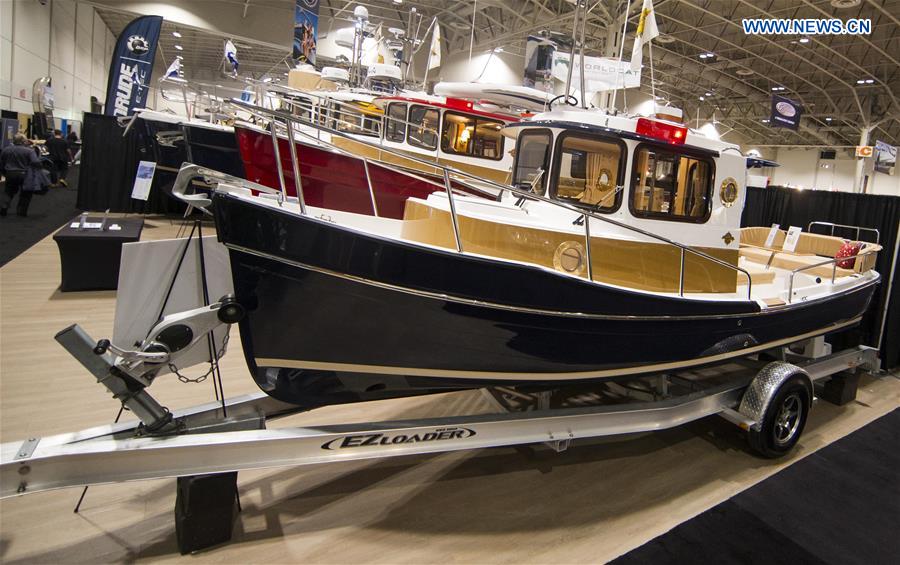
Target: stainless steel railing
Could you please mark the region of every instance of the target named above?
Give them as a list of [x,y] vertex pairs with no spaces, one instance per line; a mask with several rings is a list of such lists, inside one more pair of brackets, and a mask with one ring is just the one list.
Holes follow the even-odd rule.
[[855,230],[856,235],[854,239],[858,241],[861,232],[875,232],[875,242],[873,243],[879,244],[880,240],[880,233],[878,229],[858,226],[832,223],[833,222],[813,221],[807,225],[807,232],[812,234],[812,227],[816,225],[830,227],[830,235],[834,237],[836,228]]
[[[455,200],[450,180],[451,173],[456,177],[456,182],[466,185],[474,191],[480,191],[477,186],[469,184],[468,179],[484,185],[493,186],[502,191],[509,191],[526,199],[544,202],[580,215],[583,219],[588,276],[593,283],[593,267],[590,260],[590,232],[589,219],[594,219],[675,247],[680,251],[679,295],[684,296],[685,258],[688,253],[728,269],[747,278],[747,300],[752,299],[752,278],[747,270],[667,238],[572,205],[554,200],[510,185],[504,185],[452,167],[423,159],[382,146],[298,116],[287,111],[263,107],[233,98],[230,103],[250,113],[270,120],[272,125],[270,129],[273,146],[276,156],[276,164],[279,168],[278,176],[282,194],[286,199],[287,195],[276,130],[279,121],[285,123],[282,127],[287,135],[292,161],[296,159],[297,151],[295,133],[305,134],[313,140],[315,137],[287,125],[291,123],[298,124],[337,136],[349,139],[395,156],[441,170],[443,174],[443,188],[447,195],[457,252],[464,252]],[[368,158],[352,155],[364,163],[371,196],[374,202],[375,197],[368,174]],[[415,178],[421,178],[400,168],[386,167]],[[319,139],[316,141],[334,149],[341,149],[331,143]],[[306,214],[306,206],[301,203],[301,213]],[[377,166],[384,166],[388,164],[378,161]]]

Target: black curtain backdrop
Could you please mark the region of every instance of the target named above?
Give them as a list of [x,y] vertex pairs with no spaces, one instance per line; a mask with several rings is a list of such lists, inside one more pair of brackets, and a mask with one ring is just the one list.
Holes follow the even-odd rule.
[[162,187],[166,182],[172,183],[171,175],[158,170],[155,175],[147,202],[132,199],[131,194],[139,161],[157,161],[151,149],[152,145],[141,137],[147,135],[143,128],[134,127],[123,137],[124,129],[118,123],[115,117],[85,112],[82,133],[82,149],[77,206],[81,210],[102,212],[108,209],[113,212],[152,214],[182,213],[186,206],[165,193]]
[[[876,268],[881,276],[881,284],[866,315],[859,328],[844,332],[831,341],[836,348],[857,344],[876,345],[881,322],[882,306],[886,302],[900,220],[900,197],[810,190],[800,190],[781,187],[757,188],[749,187],[742,219],[742,226],[769,226],[777,222],[784,230],[791,226],[806,228],[810,221],[820,221],[874,228],[880,230],[880,243],[884,249],[879,253]],[[894,284],[881,343],[881,356],[885,369],[900,366],[900,260],[894,272]],[[854,231],[834,234],[853,239]],[[819,233],[827,233],[820,227],[813,230]],[[868,239],[867,235],[861,235],[860,239]]]

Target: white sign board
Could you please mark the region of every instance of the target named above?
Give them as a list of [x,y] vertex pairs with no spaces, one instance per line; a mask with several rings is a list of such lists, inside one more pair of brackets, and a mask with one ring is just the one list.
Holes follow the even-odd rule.
[[765,247],[770,248],[774,245],[774,241],[779,229],[779,224],[772,224],[772,225],[765,241]]
[[792,226],[788,229],[786,238],[782,248],[784,251],[793,252],[795,251],[798,242],[802,231],[801,227]]
[[[629,62],[610,58],[585,56],[584,59],[586,90],[590,92],[596,92],[618,88],[630,88],[639,87],[641,79],[640,71],[631,71]],[[569,53],[557,51],[554,55],[551,73],[553,77],[560,81],[565,82],[567,76],[569,63]],[[576,88],[580,83],[580,66],[576,59],[576,65],[573,69],[572,78],[572,83]]]
[[146,201],[148,198],[153,179],[155,173],[156,163],[147,161],[140,161],[138,167],[135,179],[131,198],[134,199]]

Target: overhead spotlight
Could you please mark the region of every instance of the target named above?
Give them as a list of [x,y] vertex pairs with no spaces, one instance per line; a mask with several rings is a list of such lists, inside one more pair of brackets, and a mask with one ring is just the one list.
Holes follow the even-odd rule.
[[181,54],[174,56],[177,58],[175,59],[183,60],[183,55],[179,55]]
[[177,50],[182,51],[183,49],[184,48],[180,45],[176,45],[173,47]]
[[865,82],[867,84],[873,84],[874,82],[874,80],[872,79],[866,79]]
[[707,58],[707,54],[703,53],[705,54],[700,54],[699,57],[701,59],[705,59]]
[[714,56],[714,54],[709,52],[705,54],[707,58],[713,58]]
[[762,123],[768,123],[771,121],[768,119],[761,119]]
[[832,120],[832,118],[830,117],[826,117],[825,120],[827,122],[831,122]]
[[706,91],[705,96],[709,97],[713,95],[712,94],[711,92],[707,92]]
[[705,99],[705,97],[704,96],[700,96],[699,99],[700,101],[704,101]]
[[182,34],[181,33],[177,31],[173,31],[172,34],[173,36],[177,38],[181,38],[182,36]]
[[799,43],[804,44],[809,43],[810,41],[810,39],[806,37],[803,37],[799,39]]
[[392,0],[394,4],[398,4],[398,5],[403,3],[403,0]]

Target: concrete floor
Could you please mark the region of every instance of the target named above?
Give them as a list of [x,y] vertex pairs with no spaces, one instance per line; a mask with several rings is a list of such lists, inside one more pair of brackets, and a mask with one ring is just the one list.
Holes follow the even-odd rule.
[[[80,488],[34,494],[0,501],[0,559],[5,563],[108,562],[112,561],[291,562],[334,563],[359,562],[528,562],[604,562],[636,547],[773,474],[788,465],[900,406],[900,380],[863,378],[857,401],[841,408],[817,401],[795,454],[782,461],[761,460],[750,453],[738,429],[718,418],[709,418],[675,430],[605,441],[580,441],[562,455],[543,448],[519,450],[510,448],[244,472],[238,478],[243,507],[232,542],[187,558],[178,554],[173,519],[175,479],[92,486],[78,515],[72,513]],[[96,338],[110,335],[114,314],[115,292],[58,293],[59,263],[55,243],[48,237],[0,270],[0,440],[7,442],[110,423],[119,407],[52,338],[59,329],[78,321]],[[468,392],[325,408],[276,422],[278,426],[347,422],[486,412],[492,409],[478,392]],[[183,384],[169,376],[154,384],[151,392],[173,410],[212,399],[212,384]],[[236,342],[222,363],[227,396],[255,391]],[[166,221],[151,221],[144,232],[144,239],[173,237],[178,228]]]

